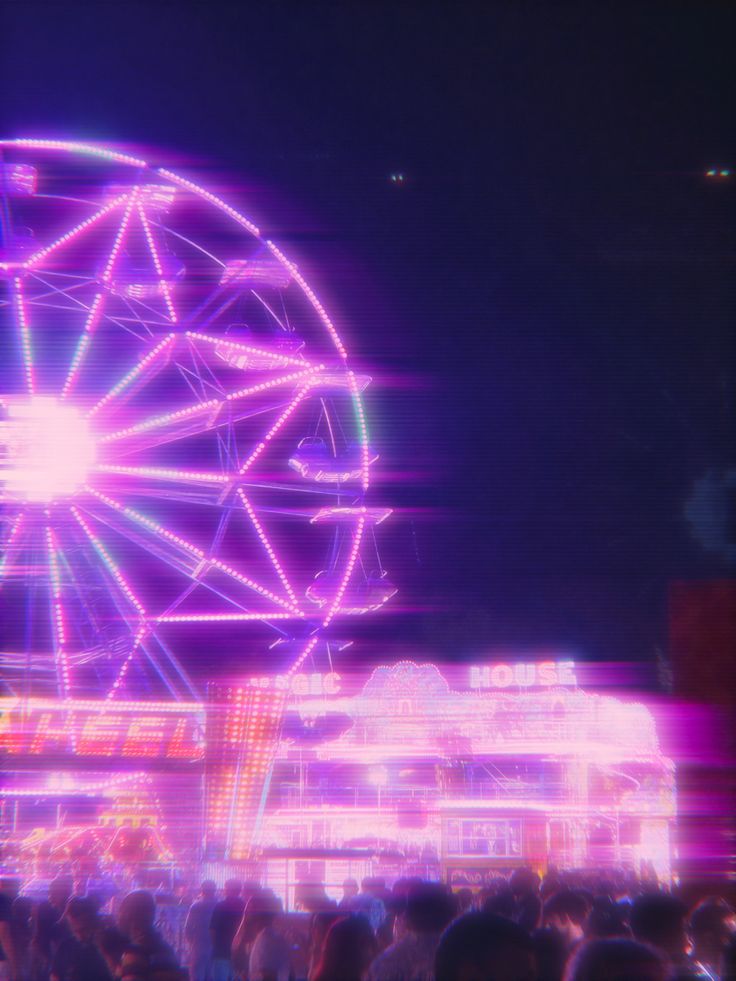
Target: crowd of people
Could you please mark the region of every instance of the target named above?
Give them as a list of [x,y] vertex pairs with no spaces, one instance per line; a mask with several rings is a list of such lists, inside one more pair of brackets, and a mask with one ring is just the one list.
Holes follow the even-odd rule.
[[36,902],[24,895],[17,880],[0,881],[0,981],[682,981],[695,978],[736,981],[735,951],[736,919],[733,908],[721,898],[707,896],[690,909],[671,893],[629,875],[550,872],[543,878],[524,868],[492,881],[478,891],[410,878],[397,880],[389,890],[383,879],[345,880],[340,901],[330,900],[322,886],[313,884],[301,890],[298,914],[285,913],[276,894],[255,884],[227,880],[221,894],[213,881],[202,882],[198,897],[186,907],[181,945],[171,945],[161,932],[154,893],[140,888],[110,900],[98,894],[76,895],[72,878],[61,874],[49,884],[47,898]]

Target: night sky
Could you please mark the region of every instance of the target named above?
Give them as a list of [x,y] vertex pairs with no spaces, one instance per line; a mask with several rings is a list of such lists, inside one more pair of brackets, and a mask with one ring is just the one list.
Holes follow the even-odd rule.
[[[0,7],[0,128],[6,136],[43,135],[143,145],[149,158],[218,185],[292,255],[327,300],[359,368],[373,375],[369,408],[382,481],[376,497],[399,511],[384,535],[384,562],[401,591],[394,612],[360,628],[359,652],[382,661],[412,647],[430,656],[474,657],[495,647],[554,647],[594,659],[648,659],[667,639],[667,588],[671,580],[733,577],[725,552],[699,543],[684,512],[697,482],[733,468],[733,180],[706,179],[709,167],[732,167],[734,6],[711,2],[480,3],[450,2],[134,2],[6,0]],[[710,518],[713,543],[735,536]]]

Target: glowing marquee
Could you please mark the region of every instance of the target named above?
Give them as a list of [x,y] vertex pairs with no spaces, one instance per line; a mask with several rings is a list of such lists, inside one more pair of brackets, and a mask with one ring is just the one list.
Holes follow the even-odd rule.
[[577,687],[577,679],[575,671],[575,662],[571,660],[552,660],[535,663],[498,663],[490,665],[471,665],[469,672],[469,687],[476,690],[497,689],[512,687]]
[[67,755],[77,757],[175,760],[193,762],[201,761],[204,755],[203,708],[195,703],[176,703],[116,702],[88,699],[73,699],[62,703],[53,699],[34,698],[30,699],[0,698],[0,751],[15,756]]

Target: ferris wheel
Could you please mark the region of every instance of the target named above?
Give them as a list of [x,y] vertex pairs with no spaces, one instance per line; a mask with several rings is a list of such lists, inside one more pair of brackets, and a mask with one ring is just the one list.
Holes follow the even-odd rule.
[[116,150],[55,140],[0,140],[0,193],[2,225],[0,324],[0,666],[7,693],[67,698],[192,697],[191,660],[197,661],[200,678],[216,675],[226,655],[233,671],[280,669],[293,674],[320,654],[335,618],[377,610],[395,593],[376,550],[375,528],[390,512],[368,502],[371,464],[377,459],[369,444],[362,395],[370,379],[351,370],[344,345],[324,307],[295,264],[246,217],[208,190],[177,174]]

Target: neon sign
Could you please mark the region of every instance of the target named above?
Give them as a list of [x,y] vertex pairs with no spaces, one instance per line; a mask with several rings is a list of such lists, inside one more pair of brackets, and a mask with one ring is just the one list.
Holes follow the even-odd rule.
[[247,683],[249,687],[267,690],[287,691],[294,695],[303,696],[311,696],[334,695],[340,692],[342,679],[340,674],[336,672],[318,673],[297,673],[292,675],[260,676],[250,678]]
[[72,700],[62,703],[49,699],[34,699],[27,701],[0,699],[0,749],[11,755],[41,756],[52,752],[83,757],[165,759],[195,762],[203,759],[204,749],[201,707],[161,703],[153,705],[143,702],[114,703],[91,700]]
[[500,689],[512,687],[577,687],[577,678],[575,672],[575,662],[571,660],[560,660],[535,663],[498,663],[491,665],[472,665],[469,670],[469,688],[477,690]]

